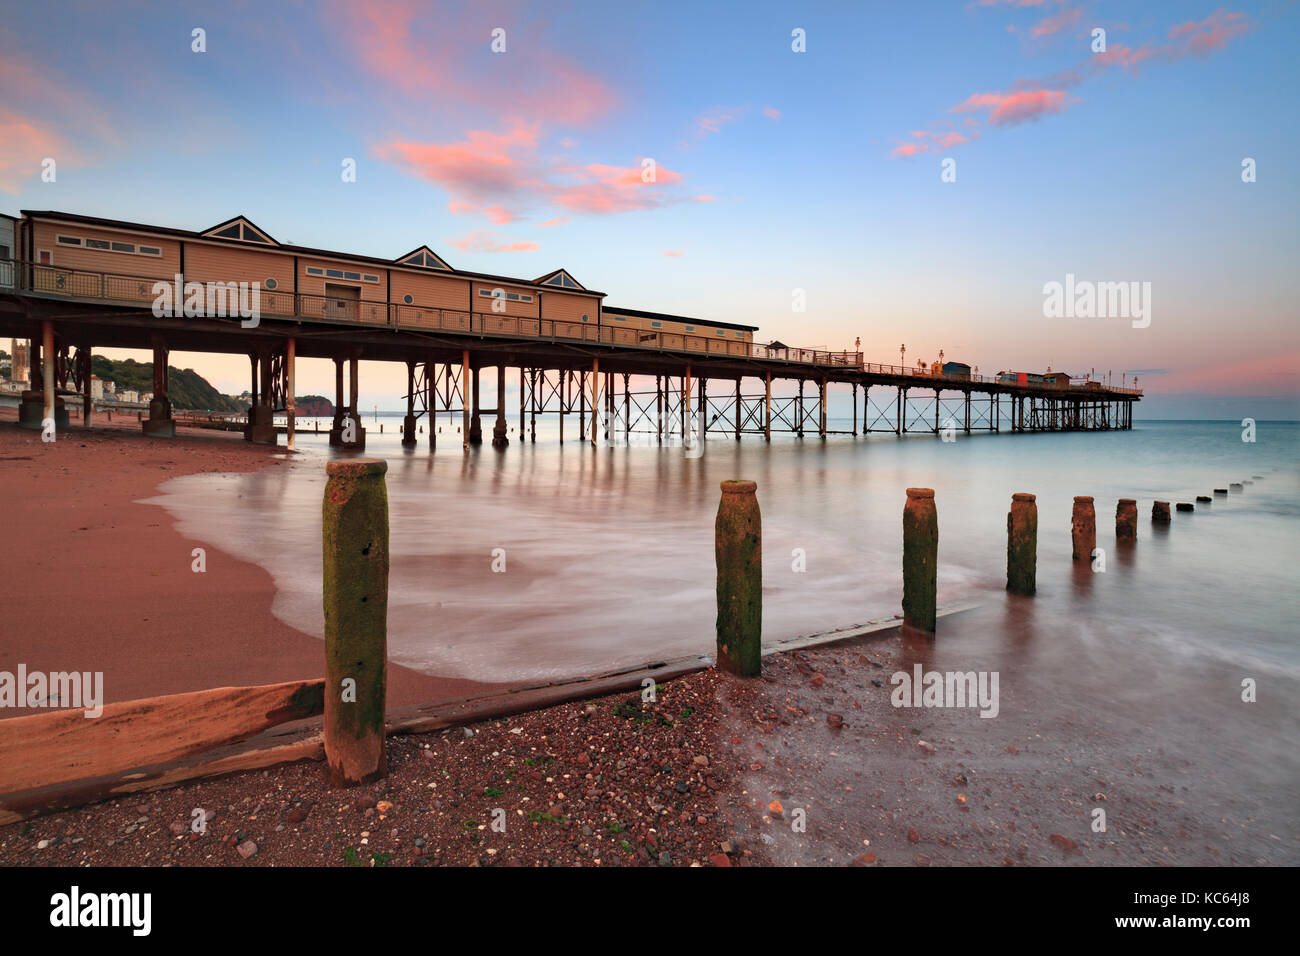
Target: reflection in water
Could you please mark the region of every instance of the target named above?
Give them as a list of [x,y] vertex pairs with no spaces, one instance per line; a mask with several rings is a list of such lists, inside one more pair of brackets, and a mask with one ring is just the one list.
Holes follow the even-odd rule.
[[[769,639],[805,634],[895,614],[901,600],[901,513],[908,485],[935,487],[940,529],[939,603],[976,599],[984,608],[943,625],[935,653],[986,645],[1026,667],[1048,658],[1070,675],[1084,659],[1106,677],[1125,681],[1137,658],[1153,664],[1174,655],[1296,674],[1297,613],[1292,575],[1299,552],[1295,426],[1269,426],[1271,440],[1245,446],[1230,424],[1154,424],[1129,433],[959,437],[954,444],[928,438],[709,440],[703,457],[688,460],[677,447],[559,445],[550,437],[461,454],[454,435],[442,435],[437,452],[401,450],[397,434],[368,434],[369,454],[387,457],[392,551],[389,644],[393,660],[425,672],[495,681],[555,678],[711,650],[714,612],[713,522],[722,478],[755,478],[764,522],[764,627]],[[320,634],[320,505],[328,447],[323,436],[299,436],[301,453],[289,467],[247,475],[199,475],[170,480],[156,499],[176,517],[185,533],[268,569],[276,580],[275,614],[306,632]],[[1195,516],[1176,515],[1172,525],[1117,548],[1110,516],[1118,496],[1187,498],[1254,473],[1267,479]],[[1013,490],[1039,495],[1038,596],[1023,600],[1005,595],[1005,515]],[[1074,494],[1097,496],[1098,543],[1110,560],[1102,574],[1070,560],[1070,517]],[[493,550],[504,550],[505,573],[492,572]],[[806,570],[796,571],[796,548],[805,554]]]

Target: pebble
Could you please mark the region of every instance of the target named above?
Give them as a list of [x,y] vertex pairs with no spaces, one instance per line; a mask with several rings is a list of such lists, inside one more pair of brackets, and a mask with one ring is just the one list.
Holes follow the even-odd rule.
[[247,840],[237,845],[236,850],[243,859],[249,859],[257,852],[258,848],[256,844],[251,840]]

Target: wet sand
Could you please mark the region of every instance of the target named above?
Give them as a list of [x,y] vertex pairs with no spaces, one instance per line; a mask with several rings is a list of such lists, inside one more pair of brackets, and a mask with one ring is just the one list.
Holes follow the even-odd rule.
[[[15,408],[0,408],[0,497],[5,545],[0,551],[0,578],[5,598],[0,616],[0,670],[13,672],[21,661],[29,671],[103,671],[105,702],[231,686],[323,677],[324,657],[320,640],[273,617],[274,581],[263,567],[179,534],[163,509],[141,503],[169,478],[202,472],[244,472],[284,466],[285,449],[249,445],[236,433],[181,428],[173,440],[144,438],[134,417],[84,430],[76,423],[55,443],[42,443],[39,432],[18,429]],[[497,689],[503,685],[425,675],[390,662],[387,702],[395,708]],[[206,573],[192,571],[192,548],[206,548]],[[34,712],[27,709],[5,708],[0,719]]]

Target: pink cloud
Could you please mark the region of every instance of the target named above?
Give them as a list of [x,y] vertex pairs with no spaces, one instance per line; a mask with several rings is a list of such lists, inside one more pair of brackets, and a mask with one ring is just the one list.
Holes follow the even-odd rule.
[[0,192],[19,193],[22,179],[35,176],[41,172],[43,160],[48,157],[71,163],[74,158],[70,149],[56,131],[0,105]]
[[[324,7],[324,23],[363,69],[389,85],[393,92],[421,104],[465,103],[509,116],[542,116],[557,124],[586,124],[611,111],[619,99],[606,81],[580,65],[580,60],[551,48],[538,25],[534,26],[522,4],[510,3],[500,19],[509,25],[506,53],[489,53],[490,27],[474,7],[439,9],[436,16],[420,0],[397,0],[381,4],[354,3],[349,0],[333,0]],[[476,35],[482,42],[468,40]]]
[[1081,7],[1066,8],[1039,21],[1031,29],[1031,35],[1035,37],[1050,36],[1064,29],[1072,27],[1078,23],[1083,13],[1082,8]]
[[530,241],[500,242],[491,232],[484,230],[477,230],[469,233],[462,238],[446,240],[450,245],[462,251],[481,252],[503,252],[534,251],[539,248],[538,242]]
[[765,107],[763,110],[763,115],[767,118],[774,120],[778,120],[781,118],[782,114],[781,110],[771,107]]
[[1035,121],[1045,115],[1063,112],[1068,103],[1067,94],[1061,90],[1038,89],[1034,90],[1015,90],[1007,92],[974,94],[961,104],[953,108],[953,112],[967,112],[985,109],[990,110],[988,121],[993,125],[1015,125],[1029,121]]
[[684,251],[676,250],[663,250],[661,254],[666,257],[684,257]]
[[968,137],[956,132],[951,131],[938,135],[935,141],[937,146],[941,149],[947,149],[960,144],[969,142]]
[[1250,21],[1244,13],[1228,12],[1221,9],[1200,21],[1191,21],[1174,26],[1169,33],[1169,39],[1179,41],[1174,50],[1176,56],[1192,54],[1204,55],[1214,50],[1223,48],[1229,40],[1250,30]]
[[905,143],[895,148],[892,152],[893,155],[906,158],[928,151],[929,147],[926,143]]
[[536,224],[541,228],[557,227],[566,223],[569,221],[569,217],[558,217]]
[[715,109],[696,118],[695,123],[697,136],[703,136],[719,133],[722,126],[735,122],[743,116],[746,111],[745,107],[735,109],[721,108]]

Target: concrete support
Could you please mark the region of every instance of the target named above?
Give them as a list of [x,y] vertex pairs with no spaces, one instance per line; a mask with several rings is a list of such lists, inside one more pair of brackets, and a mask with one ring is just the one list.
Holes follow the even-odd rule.
[[767,372],[765,378],[765,399],[764,422],[764,433],[765,441],[770,442],[771,438],[771,373]]
[[590,439],[591,443],[594,447],[599,444],[600,417],[599,412],[601,403],[599,363],[599,357],[593,357],[591,393],[591,406],[592,418]]
[[[462,375],[461,380],[462,402],[462,439],[463,449],[468,451],[470,447],[471,413],[471,405],[468,393],[469,385],[471,378],[470,355],[469,350],[464,350],[462,360]],[[477,379],[475,375],[474,405],[477,406]]]
[[[42,431],[44,421],[51,418],[54,422],[56,434],[69,426],[68,414],[62,399],[58,398],[54,384],[54,364],[56,357],[53,341],[53,323],[45,320],[42,324],[42,338],[29,340],[29,389],[22,392],[19,407],[19,427]],[[48,367],[50,385],[46,385]]]
[[1092,496],[1074,496],[1071,531],[1072,537],[1072,560],[1077,561],[1090,561],[1096,546],[1096,526],[1094,500]]
[[933,488],[907,488],[907,499],[903,513],[903,628],[927,634],[935,633],[937,610],[937,553],[938,531]]
[[287,448],[293,450],[296,444],[296,402],[295,398],[296,378],[296,341],[295,337],[289,337],[286,342],[286,377],[287,381],[286,396]]
[[82,424],[85,429],[91,427],[93,404],[91,381],[92,371],[92,353],[89,344],[83,344],[77,351],[77,360],[80,365],[79,372],[83,393],[82,399],[83,407]]
[[1015,493],[1007,519],[1008,540],[1007,545],[1007,591],[1018,594],[1032,596],[1036,590],[1036,565],[1037,519],[1036,496],[1028,493]]
[[473,445],[478,445],[482,443],[480,388],[480,370],[477,366],[471,370],[472,392],[472,408],[469,426],[468,442]]
[[414,414],[415,382],[415,362],[407,360],[407,389],[406,410],[403,421],[403,429],[401,443],[402,447],[413,448],[417,444],[416,429],[416,418]]
[[496,417],[493,430],[492,446],[496,448],[504,448],[509,445],[508,428],[505,413],[505,365],[497,365],[497,390]]
[[334,357],[335,373],[335,384],[334,413],[329,434],[329,445],[336,446],[341,444],[343,421],[346,411],[343,374],[343,359]]
[[330,786],[353,786],[382,778],[387,772],[384,719],[386,707],[386,630],[389,566],[389,522],[385,480],[386,462],[372,458],[328,462],[326,469],[328,477],[322,505],[323,535],[322,547],[326,670],[324,727],[324,745]]
[[717,664],[720,669],[744,677],[759,676],[761,672],[762,576],[761,514],[756,496],[756,482],[743,480],[725,480],[720,483],[722,492],[715,522],[716,595],[717,604],[716,635]]
[[[169,395],[169,376],[168,369],[169,353],[160,334],[154,334],[153,339],[153,397],[149,404],[149,418],[142,423],[143,434],[153,437],[175,437],[175,427]],[[272,430],[272,443],[275,434]]]

